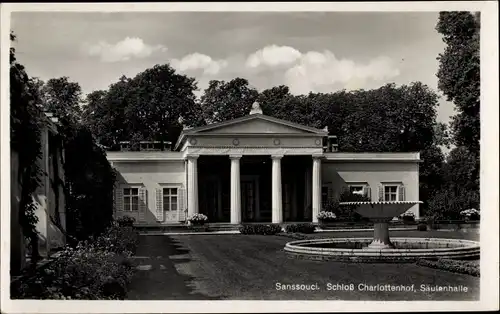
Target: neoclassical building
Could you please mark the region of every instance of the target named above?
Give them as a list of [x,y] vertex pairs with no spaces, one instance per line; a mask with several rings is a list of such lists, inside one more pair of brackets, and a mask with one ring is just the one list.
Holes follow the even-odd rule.
[[[368,196],[373,200],[400,201],[419,201],[419,153],[350,153],[337,151],[334,137],[328,136],[327,130],[317,129],[264,115],[257,108],[245,117],[182,131],[173,149],[168,151],[154,150],[160,144],[152,142],[143,142],[141,151],[108,151],[107,157],[119,174],[115,192],[116,217],[127,215],[134,217],[138,224],[169,224],[182,222],[191,214],[202,213],[208,216],[210,222],[238,224],[248,222],[280,223],[285,222],[317,222],[317,215],[327,200],[338,196],[344,188]],[[419,209],[418,204],[410,209],[418,219]]]

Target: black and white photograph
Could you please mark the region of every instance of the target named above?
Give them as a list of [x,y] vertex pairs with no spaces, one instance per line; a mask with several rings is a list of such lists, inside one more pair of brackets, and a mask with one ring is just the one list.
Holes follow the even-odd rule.
[[2,313],[313,312],[343,310],[385,311],[444,310],[498,310],[498,2],[312,3],[228,3],[2,4],[1,115]]

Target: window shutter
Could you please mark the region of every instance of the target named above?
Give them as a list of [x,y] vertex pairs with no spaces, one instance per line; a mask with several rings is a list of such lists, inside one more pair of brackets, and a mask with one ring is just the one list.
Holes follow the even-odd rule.
[[147,210],[147,190],[145,187],[141,187],[140,189],[139,187],[139,219],[140,221],[144,221],[145,217],[145,214]]
[[123,188],[120,187],[122,186],[117,186],[119,187],[115,188],[115,207],[117,212],[123,212],[124,209],[123,204]]
[[157,188],[156,191],[156,217],[158,221],[163,221],[164,219],[164,214],[163,195],[163,189],[161,188]]
[[178,191],[178,213],[179,211],[178,219],[179,221],[183,221],[187,218],[185,216],[186,204],[186,189],[182,188],[179,188]]
[[384,201],[384,189],[383,185],[379,185],[379,201]]
[[399,187],[399,191],[398,200],[401,201],[405,201],[405,187],[404,185],[400,185]]
[[365,197],[368,197],[371,201],[371,188],[370,186],[366,186],[365,185],[364,190]]

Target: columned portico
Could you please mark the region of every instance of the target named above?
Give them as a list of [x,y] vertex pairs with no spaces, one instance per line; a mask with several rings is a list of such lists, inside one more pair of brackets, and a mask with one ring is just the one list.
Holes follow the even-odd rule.
[[241,203],[240,170],[240,160],[243,155],[230,155],[229,157],[231,161],[230,196],[230,220],[232,224],[237,224],[241,223]]
[[317,217],[321,209],[321,188],[322,184],[321,179],[321,156],[313,156],[312,183],[312,221],[315,223],[319,222]]
[[272,161],[272,223],[281,223],[283,220],[282,201],[282,197],[281,162],[283,155],[271,155]]
[[187,206],[188,210],[188,215],[190,216],[194,214],[199,212],[198,207],[198,170],[197,163],[198,155],[187,155],[188,177],[188,188],[187,192],[188,196],[188,202]]

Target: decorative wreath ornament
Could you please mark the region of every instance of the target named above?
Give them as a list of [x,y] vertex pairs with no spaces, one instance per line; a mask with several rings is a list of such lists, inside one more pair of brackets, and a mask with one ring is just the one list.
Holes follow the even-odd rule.
[[233,143],[234,146],[238,146],[240,142],[239,143],[239,139],[233,139],[232,143]]

